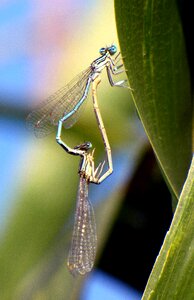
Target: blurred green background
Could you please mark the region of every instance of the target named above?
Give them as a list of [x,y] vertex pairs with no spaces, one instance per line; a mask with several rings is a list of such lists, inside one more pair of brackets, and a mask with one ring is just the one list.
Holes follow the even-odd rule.
[[[0,218],[1,225],[0,238],[0,299],[77,299],[81,282],[84,278],[74,279],[68,272],[66,266],[67,253],[70,241],[78,182],[78,172],[79,158],[67,155],[55,142],[55,133],[44,139],[36,139],[31,132],[27,131],[25,121],[27,114],[39,103],[70,80],[99,56],[99,49],[114,42],[118,46],[113,2],[65,1],[21,1],[4,1],[0,4],[1,40],[0,75],[0,106],[1,138],[0,144],[1,157],[1,202]],[[99,255],[121,204],[125,185],[135,166],[134,162],[142,146],[146,141],[131,101],[129,90],[112,88],[108,85],[107,74],[103,74],[98,93],[99,102],[113,153],[114,175],[100,186],[91,186],[90,193],[97,217]],[[71,130],[64,130],[63,137],[68,144],[73,146],[86,141],[91,141],[96,150],[95,157],[97,163],[104,159],[104,152],[100,134],[95,119],[90,95],[81,117],[77,124]]]
[[[81,299],[85,300],[103,299],[101,286],[109,286],[102,275],[92,295],[91,288],[99,274],[115,276],[118,280],[113,283],[109,289],[112,293],[105,299],[140,299],[155,260],[172,219],[171,196],[163,179],[151,147],[144,133],[139,117],[143,118],[143,123],[168,184],[177,198],[188,166],[191,141],[184,147],[177,148],[183,153],[181,163],[177,164],[179,154],[177,150],[176,160],[172,160],[174,148],[170,143],[172,139],[172,131],[162,127],[160,122],[150,122],[149,116],[153,117],[152,100],[163,98],[157,93],[163,89],[167,102],[164,116],[168,118],[169,98],[171,83],[163,74],[152,86],[146,72],[149,68],[149,42],[142,56],[141,48],[144,35],[140,34],[143,3],[131,1],[115,1],[117,26],[120,38],[120,47],[118,42],[113,1],[55,1],[7,0],[0,3],[0,31],[1,41],[0,68],[0,169],[0,225],[0,299]],[[66,262],[70,241],[77,191],[79,158],[68,155],[57,145],[54,133],[43,139],[36,139],[31,132],[27,131],[25,121],[27,114],[43,100],[69,81],[99,56],[99,49],[113,43],[117,44],[126,59],[126,67],[133,91],[110,87],[105,71],[102,75],[102,81],[98,89],[98,101],[112,149],[114,172],[105,182],[98,186],[91,185],[89,194],[95,210],[98,236],[98,250],[95,269],[87,277],[72,278],[67,269]],[[89,140],[96,149],[95,155],[96,164],[105,158],[103,145],[96,122],[90,94],[80,118],[73,128],[63,131],[63,138],[71,147]],[[180,135],[172,141],[179,146],[181,135],[185,137],[184,130],[180,130]],[[181,123],[176,127],[172,121],[173,134],[179,131]],[[177,94],[183,95],[181,87],[173,95],[174,99]],[[181,62],[176,73],[178,79],[182,67]],[[179,173],[174,167],[184,166]],[[170,107],[172,114],[176,99]],[[158,57],[167,53],[165,52],[157,53]],[[136,103],[136,109],[132,101],[132,95]],[[116,290],[119,281],[122,287]],[[134,287],[138,292],[131,290],[130,285]],[[165,90],[161,82],[169,88]],[[159,33],[166,30],[160,27]],[[179,52],[174,52],[182,55],[182,47]],[[157,136],[158,127],[160,131],[161,135]],[[150,18],[144,23],[148,26]],[[163,70],[170,76],[167,68]],[[133,23],[135,15],[138,21]],[[158,97],[152,97],[155,91]],[[164,66],[169,66],[166,59]],[[156,106],[159,111],[161,116],[160,106]],[[179,175],[173,177],[173,172]],[[189,90],[187,83],[185,90]],[[176,32],[180,33],[179,26]],[[126,29],[130,28],[129,35]]]

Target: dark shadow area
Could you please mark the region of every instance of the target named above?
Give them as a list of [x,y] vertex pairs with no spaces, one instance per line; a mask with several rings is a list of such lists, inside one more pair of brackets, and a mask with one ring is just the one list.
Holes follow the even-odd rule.
[[120,212],[100,261],[98,266],[103,270],[133,286],[139,291],[143,291],[154,263],[162,244],[166,233],[170,225],[172,218],[171,196],[159,170],[156,159],[150,147],[144,154],[131,182],[129,184],[125,199],[122,208]]

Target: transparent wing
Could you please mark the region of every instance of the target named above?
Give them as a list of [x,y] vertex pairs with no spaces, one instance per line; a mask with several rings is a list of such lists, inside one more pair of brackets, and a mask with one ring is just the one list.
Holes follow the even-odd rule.
[[[34,132],[37,137],[42,137],[47,135],[52,132],[60,119],[67,114],[72,111],[75,106],[79,101],[82,97],[85,90],[88,78],[91,72],[91,68],[89,67],[76,76],[71,82],[62,88],[57,91],[52,95],[35,110],[30,113],[27,118],[27,127]],[[64,126],[67,128],[71,127],[77,120],[79,116],[79,110],[74,113],[71,117],[64,122]]]
[[71,244],[69,252],[67,265],[70,271],[74,275],[81,274],[83,275],[91,270],[93,266],[95,258],[97,241],[96,228],[94,213],[93,208],[88,198],[88,183],[85,178],[84,179],[81,175],[77,198],[77,204],[75,218],[73,233]]

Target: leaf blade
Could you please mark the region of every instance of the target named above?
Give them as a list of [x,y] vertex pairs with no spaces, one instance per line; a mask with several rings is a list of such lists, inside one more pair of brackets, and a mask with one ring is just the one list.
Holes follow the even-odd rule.
[[182,191],[170,230],[167,234],[159,255],[151,274],[142,299],[158,299],[158,295],[162,299],[193,299],[194,291],[194,287],[193,283],[194,273],[193,263],[194,259],[194,241],[193,237],[194,227],[194,222],[193,218],[194,210],[194,156],[193,159],[188,176]]
[[118,32],[122,54],[125,58],[125,65],[130,85],[133,90],[132,94],[134,102],[146,132],[151,143],[163,173],[172,191],[177,199],[184,183],[191,159],[192,151],[191,141],[192,129],[192,103],[191,98],[189,72],[187,62],[183,35],[181,24],[175,1],[133,1],[125,1],[115,0],[115,9]]

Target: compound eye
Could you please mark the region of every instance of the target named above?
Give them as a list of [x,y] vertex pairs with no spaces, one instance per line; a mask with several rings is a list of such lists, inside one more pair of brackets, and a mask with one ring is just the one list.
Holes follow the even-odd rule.
[[91,149],[92,147],[92,143],[90,142],[86,142],[86,147],[87,149]]
[[106,48],[102,47],[104,48],[100,48],[99,52],[102,56],[103,55],[106,53]]
[[109,47],[108,51],[109,50],[110,55],[114,55],[117,51],[117,47],[115,45],[111,45],[113,46]]

